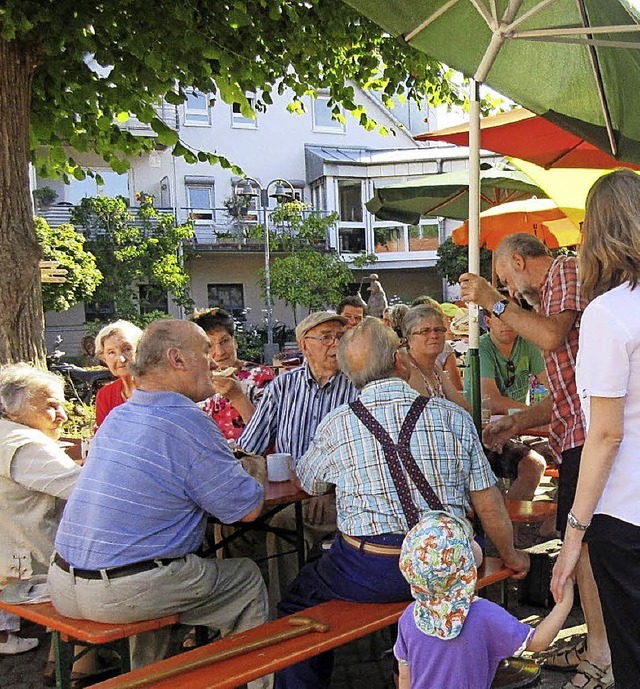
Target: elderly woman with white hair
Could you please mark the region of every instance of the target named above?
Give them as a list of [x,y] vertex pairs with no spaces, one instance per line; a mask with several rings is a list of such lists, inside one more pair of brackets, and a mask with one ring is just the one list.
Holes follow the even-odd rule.
[[[13,580],[28,579],[35,575],[47,573],[61,510],[61,501],[68,498],[77,481],[81,469],[62,450],[57,443],[62,425],[67,418],[64,408],[64,388],[62,379],[54,374],[40,370],[26,364],[13,364],[0,368],[0,589]],[[14,634],[20,629],[20,621],[16,616],[0,612],[0,655],[12,655],[30,650],[38,645],[37,639],[22,638]]]
[[132,373],[129,366],[133,359],[142,330],[132,323],[124,320],[118,320],[102,328],[95,339],[95,356],[105,364],[116,378],[113,382],[106,385],[99,390],[96,396],[96,425],[100,426],[110,411],[114,408],[127,401],[131,396],[135,387]]

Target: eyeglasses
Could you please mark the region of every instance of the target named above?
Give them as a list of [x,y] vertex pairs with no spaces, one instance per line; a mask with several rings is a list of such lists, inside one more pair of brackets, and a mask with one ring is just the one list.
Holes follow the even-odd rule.
[[305,336],[305,339],[311,339],[320,342],[323,346],[327,347],[331,346],[342,338],[344,333],[332,334],[326,334],[319,337],[313,336]]
[[513,361],[509,359],[506,363],[506,367],[508,376],[505,382],[505,387],[508,388],[514,384],[515,380],[515,376],[516,370],[515,365]]
[[444,334],[448,330],[444,327],[437,327],[431,328],[427,327],[420,330],[415,331],[411,334],[414,336],[429,336],[432,334]]

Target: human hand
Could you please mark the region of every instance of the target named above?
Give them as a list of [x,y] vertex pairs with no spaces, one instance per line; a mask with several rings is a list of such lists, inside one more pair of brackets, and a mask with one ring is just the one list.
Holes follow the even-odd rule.
[[523,579],[529,571],[530,565],[529,554],[523,551],[514,549],[512,556],[503,559],[505,565],[514,571],[512,578],[519,580]]
[[234,376],[229,376],[227,377],[212,377],[212,383],[214,392],[228,399],[232,399],[244,394],[239,380]]
[[567,592],[567,586],[570,582],[573,589],[573,579],[576,566],[581,554],[582,546],[582,539],[580,534],[575,536],[567,529],[568,531],[553,569],[551,584],[551,589],[554,599],[557,603],[562,602]]
[[336,516],[335,495],[333,492],[317,497],[311,498],[306,505],[305,512],[305,521],[310,524],[316,526],[325,525],[336,521]]
[[488,311],[492,310],[494,304],[502,299],[503,295],[482,277],[471,273],[465,273],[460,276],[459,281],[461,292],[461,299],[466,302],[472,302],[484,308]]
[[482,435],[482,441],[485,447],[500,454],[506,442],[518,434],[516,423],[515,415],[506,415],[498,419],[487,424],[483,430]]

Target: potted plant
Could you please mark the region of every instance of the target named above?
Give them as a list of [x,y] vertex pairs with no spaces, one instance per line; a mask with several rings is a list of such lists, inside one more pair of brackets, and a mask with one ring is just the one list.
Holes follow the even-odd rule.
[[33,190],[32,195],[39,209],[46,209],[55,201],[58,196],[57,192],[47,185]]
[[241,194],[232,194],[223,201],[223,204],[230,216],[235,219],[239,219],[246,215],[250,203],[248,198]]

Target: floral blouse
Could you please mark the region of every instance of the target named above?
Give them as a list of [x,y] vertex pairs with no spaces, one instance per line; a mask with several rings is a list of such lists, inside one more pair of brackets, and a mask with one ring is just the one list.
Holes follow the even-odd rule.
[[[213,395],[198,405],[215,421],[227,440],[237,440],[246,425],[241,415],[228,399],[218,394]],[[240,382],[243,391],[255,406],[264,393],[264,388],[274,377],[273,371],[269,368],[259,364],[248,362],[242,362],[242,366],[238,370],[235,375]]]

